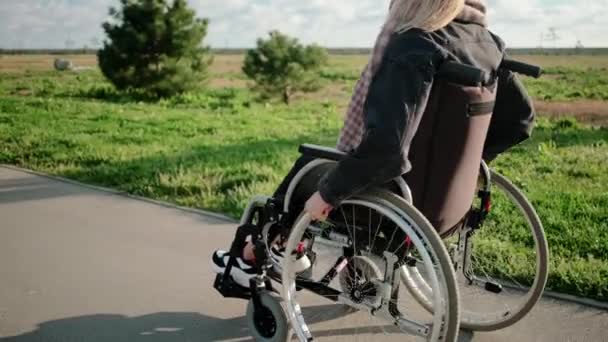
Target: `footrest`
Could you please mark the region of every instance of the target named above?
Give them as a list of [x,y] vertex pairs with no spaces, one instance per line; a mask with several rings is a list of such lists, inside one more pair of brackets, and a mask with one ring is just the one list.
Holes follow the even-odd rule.
[[252,296],[250,288],[246,288],[241,286],[234,281],[231,276],[225,277],[224,274],[218,274],[214,282],[214,287],[223,297],[228,298],[236,298],[241,299],[248,300],[252,298]]

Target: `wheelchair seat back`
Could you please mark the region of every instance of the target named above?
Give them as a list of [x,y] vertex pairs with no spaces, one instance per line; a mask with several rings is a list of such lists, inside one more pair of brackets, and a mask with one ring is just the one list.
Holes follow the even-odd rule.
[[425,215],[441,235],[447,235],[461,226],[471,208],[477,184],[484,145],[489,127],[496,97],[496,83],[489,85],[466,86],[439,79],[435,83],[425,112],[409,152],[412,170],[404,176],[412,192],[414,205]]
[[[456,62],[446,62],[439,70],[424,114],[409,151],[412,170],[404,177],[412,193],[413,203],[429,220],[442,236],[449,235],[463,224],[471,208],[478,180],[483,150],[494,110],[498,85],[498,80],[493,73],[489,74],[477,68]],[[336,161],[342,160],[346,153],[332,149],[311,145],[301,145],[300,152],[308,156]],[[537,78],[541,76],[542,69],[536,66],[511,60],[505,58],[499,68]],[[313,172],[312,181],[304,182],[307,186],[300,186],[298,190],[307,195],[314,189],[318,180],[330,165],[325,165]],[[385,186],[399,194],[399,188],[392,182]]]

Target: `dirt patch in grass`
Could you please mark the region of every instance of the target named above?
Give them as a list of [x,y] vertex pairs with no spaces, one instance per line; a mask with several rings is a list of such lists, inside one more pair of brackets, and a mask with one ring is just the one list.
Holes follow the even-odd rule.
[[[53,64],[56,58],[71,60],[75,66],[90,67],[96,67],[98,63],[96,55],[88,54],[81,54],[79,55],[0,55],[0,72],[13,73],[22,73],[28,71],[46,71],[54,69]],[[214,57],[214,62],[211,71],[218,74],[233,73],[240,73],[244,55],[219,55]]]
[[553,56],[539,55],[512,55],[514,59],[529,63],[539,65],[545,68],[552,67],[575,67],[586,68],[590,67],[599,68],[608,68],[608,59],[606,56],[598,55],[557,55]]
[[210,70],[214,73],[220,74],[233,73],[240,73],[244,59],[244,55],[216,55],[214,57],[212,66]]
[[[535,101],[538,112],[547,117],[573,117],[582,122],[597,126],[608,127],[608,101],[594,100],[578,100],[571,101],[547,101],[539,100]],[[23,74],[29,72],[36,72],[53,70],[53,62],[56,58],[69,59],[78,67],[97,67],[97,59],[96,55],[0,55],[0,74]],[[212,88],[247,88],[247,81],[241,71],[244,55],[216,55],[210,70],[210,75],[208,83]],[[338,113],[343,113],[349,101],[354,81],[336,80],[327,82],[319,91],[308,94],[297,94],[293,100],[300,101],[315,101],[333,103]],[[517,59],[541,65],[546,68],[560,66],[587,68],[608,68],[608,59],[603,56],[513,56]],[[367,59],[366,55],[348,56],[332,55],[330,61],[331,69],[347,73],[360,70]],[[25,96],[31,95],[31,89],[27,87],[13,89],[13,94]],[[552,82],[557,80],[564,75],[552,75],[548,74],[543,77]]]
[[246,88],[248,84],[249,83],[245,80],[237,79],[228,79],[220,77],[214,77],[212,76],[209,80],[209,86],[213,87],[214,88]]
[[0,73],[23,73],[29,71],[48,71],[54,69],[53,63],[56,58],[65,59],[72,61],[76,67],[97,67],[97,59],[96,55],[0,55]]
[[596,126],[608,127],[608,102],[604,101],[586,100],[580,100],[582,101],[562,102],[558,102],[536,101],[535,104],[537,110],[541,115],[554,118],[565,117],[575,117],[578,121]]

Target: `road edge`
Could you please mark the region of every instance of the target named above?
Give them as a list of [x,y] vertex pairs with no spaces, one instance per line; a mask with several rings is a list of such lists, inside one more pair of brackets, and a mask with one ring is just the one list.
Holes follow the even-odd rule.
[[230,223],[238,223],[238,221],[228,216],[222,214],[200,209],[186,207],[164,201],[152,199],[131,194],[127,192],[81,182],[59,176],[49,174],[12,165],[4,164],[0,164],[0,168],[5,168],[10,170],[22,172],[42,177],[61,182],[83,187],[94,190],[128,198],[169,208],[205,216]]

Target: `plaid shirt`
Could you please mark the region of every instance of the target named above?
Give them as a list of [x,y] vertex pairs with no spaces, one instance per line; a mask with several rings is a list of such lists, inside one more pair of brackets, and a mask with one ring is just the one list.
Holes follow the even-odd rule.
[[360,144],[363,138],[365,129],[364,124],[364,109],[370,86],[374,76],[381,66],[385,51],[392,35],[395,31],[397,26],[397,20],[389,19],[385,24],[376,42],[369,61],[355,87],[352,98],[347,110],[344,123],[336,149],[346,152],[350,152],[356,149]]

